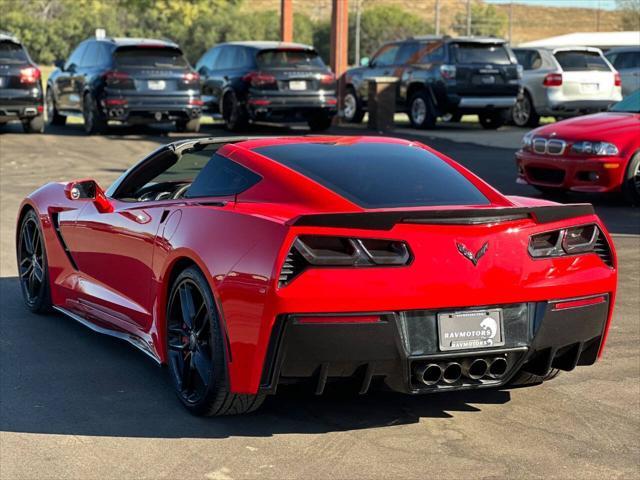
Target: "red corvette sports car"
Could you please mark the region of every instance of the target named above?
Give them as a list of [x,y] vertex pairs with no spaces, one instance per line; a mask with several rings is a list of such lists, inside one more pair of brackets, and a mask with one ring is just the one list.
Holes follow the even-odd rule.
[[627,200],[633,204],[640,204],[640,89],[615,105],[607,112],[572,118],[538,128],[525,135],[521,150],[516,153],[519,176],[517,182],[530,184],[542,191],[552,191],[569,190],[579,192],[622,192]]
[[413,394],[502,386],[513,381],[538,383],[558,371],[594,363],[602,352],[611,318],[616,288],[616,258],[611,239],[590,204],[562,205],[519,197],[505,197],[450,159],[421,144],[392,138],[344,137],[295,137],[287,138],[219,138],[188,140],[163,146],[131,168],[105,192],[92,180],[48,184],[27,196],[18,213],[17,253],[22,290],[27,307],[38,313],[53,308],[97,331],[126,340],[167,368],[180,400],[194,414],[216,415],[250,412],[281,384],[304,382],[320,395],[329,382],[351,383],[361,394],[378,387]]

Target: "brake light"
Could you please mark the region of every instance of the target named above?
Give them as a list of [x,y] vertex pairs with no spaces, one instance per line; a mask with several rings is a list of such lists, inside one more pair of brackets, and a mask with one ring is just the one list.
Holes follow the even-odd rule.
[[336,79],[335,80],[335,75],[332,73],[328,73],[330,74],[325,74],[321,75],[320,79],[320,83],[323,85],[328,85],[334,83]]
[[134,88],[134,84],[133,80],[130,75],[124,72],[113,70],[106,72],[103,76],[105,82],[108,86],[121,89],[124,88]]
[[243,78],[244,81],[250,83],[251,86],[258,88],[277,84],[275,76],[256,71],[246,74]]
[[584,307],[600,304],[606,302],[607,298],[604,294],[592,297],[582,298],[571,300],[567,300],[556,302],[553,307],[553,310],[563,310]]
[[616,87],[620,87],[622,84],[620,73],[616,72],[614,74],[614,84]]
[[547,74],[544,78],[543,85],[546,87],[552,87],[561,86],[563,82],[562,74],[560,73],[549,73],[551,74]]
[[182,78],[184,82],[190,84],[194,84],[199,83],[200,79],[200,75],[198,73],[194,72],[188,72],[184,74],[183,74]]
[[35,84],[41,78],[41,73],[39,69],[34,67],[29,67],[20,70],[20,83],[25,84]]
[[200,106],[204,105],[204,101],[202,99],[196,98],[193,98],[189,99],[189,104],[192,105],[196,106]]
[[596,251],[596,246],[601,235],[600,229],[594,224],[585,225],[536,234],[530,237],[528,251],[532,258],[540,258],[559,257],[569,255],[588,253],[594,252],[600,255],[607,252]]

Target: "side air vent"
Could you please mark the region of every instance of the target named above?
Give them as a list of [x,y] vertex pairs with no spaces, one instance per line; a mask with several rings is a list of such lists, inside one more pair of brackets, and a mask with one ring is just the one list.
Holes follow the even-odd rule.
[[296,248],[291,248],[287,255],[279,275],[279,286],[281,287],[286,285],[292,281],[295,277],[305,269],[308,264]]
[[56,235],[70,263],[75,270],[78,270],[78,267],[67,246],[65,242],[60,229],[59,220],[59,213],[55,212],[51,214],[52,225],[53,224]]
[[605,264],[612,268],[614,267],[613,261],[613,257],[611,249],[606,238],[604,234],[599,229],[597,239],[594,246],[594,251],[601,259]]

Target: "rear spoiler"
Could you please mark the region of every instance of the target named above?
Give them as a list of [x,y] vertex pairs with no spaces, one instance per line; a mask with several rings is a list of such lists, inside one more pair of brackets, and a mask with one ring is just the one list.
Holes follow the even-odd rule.
[[389,230],[399,223],[428,224],[475,225],[480,224],[495,223],[528,218],[542,224],[595,214],[592,204],[569,204],[567,205],[557,205],[526,207],[507,207],[472,209],[461,209],[410,211],[346,213],[312,214],[299,216],[292,221],[291,225],[300,227],[307,226],[339,228]]

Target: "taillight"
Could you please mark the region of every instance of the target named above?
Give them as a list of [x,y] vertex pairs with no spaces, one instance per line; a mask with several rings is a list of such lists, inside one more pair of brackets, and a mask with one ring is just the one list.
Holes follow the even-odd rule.
[[411,262],[412,256],[408,246],[404,241],[395,240],[304,235],[296,238],[287,256],[280,273],[279,282],[280,286],[286,285],[296,276],[307,268],[314,267],[356,267],[397,266],[406,265]]
[[543,85],[546,87],[550,87],[561,86],[563,82],[562,74],[560,73],[548,73],[544,78]]
[[614,83],[616,87],[620,87],[622,85],[620,73],[616,72],[614,74]]
[[442,77],[443,78],[448,80],[451,79],[455,79],[456,75],[456,69],[455,65],[449,65],[445,64],[440,66],[440,73]]
[[332,73],[328,73],[330,74],[324,74],[320,76],[320,83],[323,85],[330,85],[334,83],[335,83],[336,79],[334,74]]
[[20,84],[35,84],[41,78],[41,73],[39,69],[34,67],[29,67],[20,70]]
[[114,70],[108,71],[103,75],[103,77],[107,86],[119,89],[127,89],[134,88],[135,86],[134,82],[130,75],[124,72]]
[[182,79],[184,83],[189,84],[199,84],[200,80],[200,76],[198,73],[194,72],[188,72],[184,74],[183,73]]
[[588,253],[596,253],[607,265],[612,266],[611,261],[611,252],[605,237],[599,228],[594,223],[532,235],[530,238],[528,249],[530,255],[534,258],[545,258]]
[[243,77],[243,81],[250,83],[251,87],[262,88],[276,85],[276,80],[275,76],[258,71],[254,71],[247,74]]

